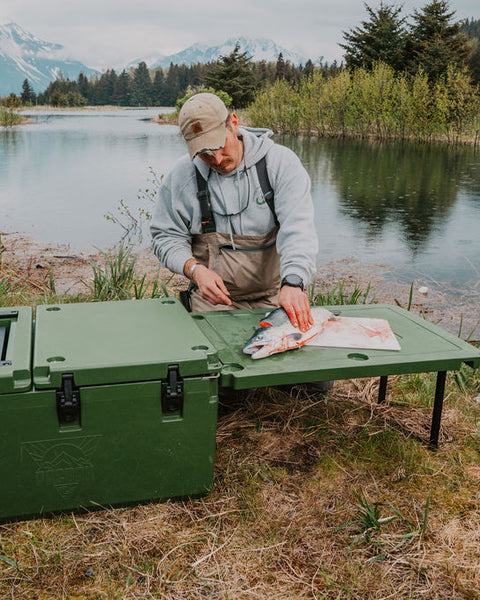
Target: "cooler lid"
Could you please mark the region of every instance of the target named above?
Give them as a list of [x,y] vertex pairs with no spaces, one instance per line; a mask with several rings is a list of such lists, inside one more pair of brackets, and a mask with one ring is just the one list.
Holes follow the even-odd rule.
[[31,388],[31,375],[30,371],[31,355],[32,321],[32,309],[28,307],[17,307],[9,308],[0,307],[0,394],[25,391]]
[[178,300],[172,298],[135,300],[37,306],[33,363],[33,381],[37,388],[61,388],[63,374],[72,372],[76,386],[108,384],[166,379],[169,364],[179,365],[179,374],[183,377],[206,375],[218,371],[220,366],[213,345],[197,327]]
[[480,366],[480,350],[436,326],[403,309],[394,306],[374,304],[324,307],[345,317],[366,317],[387,319],[401,346],[401,351],[356,349],[329,347],[304,347],[256,360],[242,352],[242,348],[258,327],[258,323],[268,310],[243,310],[195,313],[192,317],[218,351],[218,356],[222,364],[220,385],[237,389],[318,381],[457,369],[466,361],[474,367]]

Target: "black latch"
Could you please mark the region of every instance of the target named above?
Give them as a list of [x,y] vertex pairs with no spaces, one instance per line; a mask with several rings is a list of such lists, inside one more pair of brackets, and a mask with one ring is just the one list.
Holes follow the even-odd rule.
[[182,414],[183,408],[184,390],[183,381],[179,374],[179,365],[169,365],[168,368],[167,380],[161,383],[162,397],[162,410],[164,414],[173,413],[178,413]]
[[56,392],[57,410],[58,418],[60,424],[71,424],[76,422],[80,423],[80,390],[74,386],[73,374],[62,374],[62,388]]

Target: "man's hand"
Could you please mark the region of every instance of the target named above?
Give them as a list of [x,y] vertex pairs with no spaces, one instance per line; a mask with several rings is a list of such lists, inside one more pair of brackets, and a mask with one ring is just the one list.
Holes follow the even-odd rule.
[[293,326],[298,327],[303,332],[308,330],[314,323],[310,308],[308,296],[298,287],[283,285],[280,290],[278,302],[279,306],[283,307],[287,313]]
[[214,305],[221,304],[231,306],[233,303],[228,294],[228,291],[221,277],[215,272],[200,264],[197,265],[193,273],[192,279],[197,286],[202,297]]

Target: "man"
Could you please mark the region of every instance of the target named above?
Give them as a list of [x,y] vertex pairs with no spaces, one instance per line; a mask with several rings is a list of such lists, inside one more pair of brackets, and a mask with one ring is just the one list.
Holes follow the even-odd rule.
[[[179,125],[190,154],[179,160],[163,181],[159,191],[159,199],[152,221],[151,229],[154,251],[161,262],[173,272],[182,273],[196,286],[191,295],[192,311],[220,310],[236,308],[284,307],[293,325],[305,332],[313,323],[308,297],[304,291],[314,272],[317,247],[309,176],[294,152],[270,140],[272,131],[240,127],[236,114],[230,114],[222,101],[215,94],[201,93],[190,98],[180,110]],[[273,204],[268,195],[273,191]]]

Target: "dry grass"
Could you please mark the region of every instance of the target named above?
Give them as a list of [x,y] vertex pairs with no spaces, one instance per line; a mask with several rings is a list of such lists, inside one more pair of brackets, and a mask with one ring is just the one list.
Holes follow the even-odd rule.
[[[163,599],[168,600],[344,599],[375,600],[391,598],[451,600],[480,598],[480,403],[480,376],[464,372],[460,389],[449,374],[439,449],[435,453],[427,450],[435,376],[390,377],[386,403],[377,405],[378,379],[338,382],[327,396],[308,396],[300,386],[286,392],[276,389],[252,390],[247,397],[232,397],[220,406],[213,490],[204,498],[10,523],[0,526],[0,599],[57,600]],[[19,239],[6,237],[0,276],[26,287],[27,301],[51,293],[48,271],[54,268],[56,289],[68,290],[90,270],[90,257],[69,257],[69,248],[42,250],[34,261]],[[156,266],[144,261],[141,272],[153,273]],[[408,296],[408,290],[403,290],[402,303]]]
[[[377,380],[338,383],[328,396],[309,397],[300,386],[288,394],[275,389],[253,391],[245,398],[233,398],[220,407],[214,489],[204,498],[0,525],[0,598],[69,599],[153,598],[175,600],[209,598],[240,600],[273,598],[278,599],[480,598],[480,493],[479,438],[475,420],[479,411],[471,397],[460,395],[450,381],[443,423],[442,446],[433,454],[419,440],[428,437],[430,408],[408,405],[408,393],[399,385],[393,385],[393,395],[383,407],[376,404]],[[358,523],[359,509],[355,491],[379,509],[380,527],[362,530]]]

